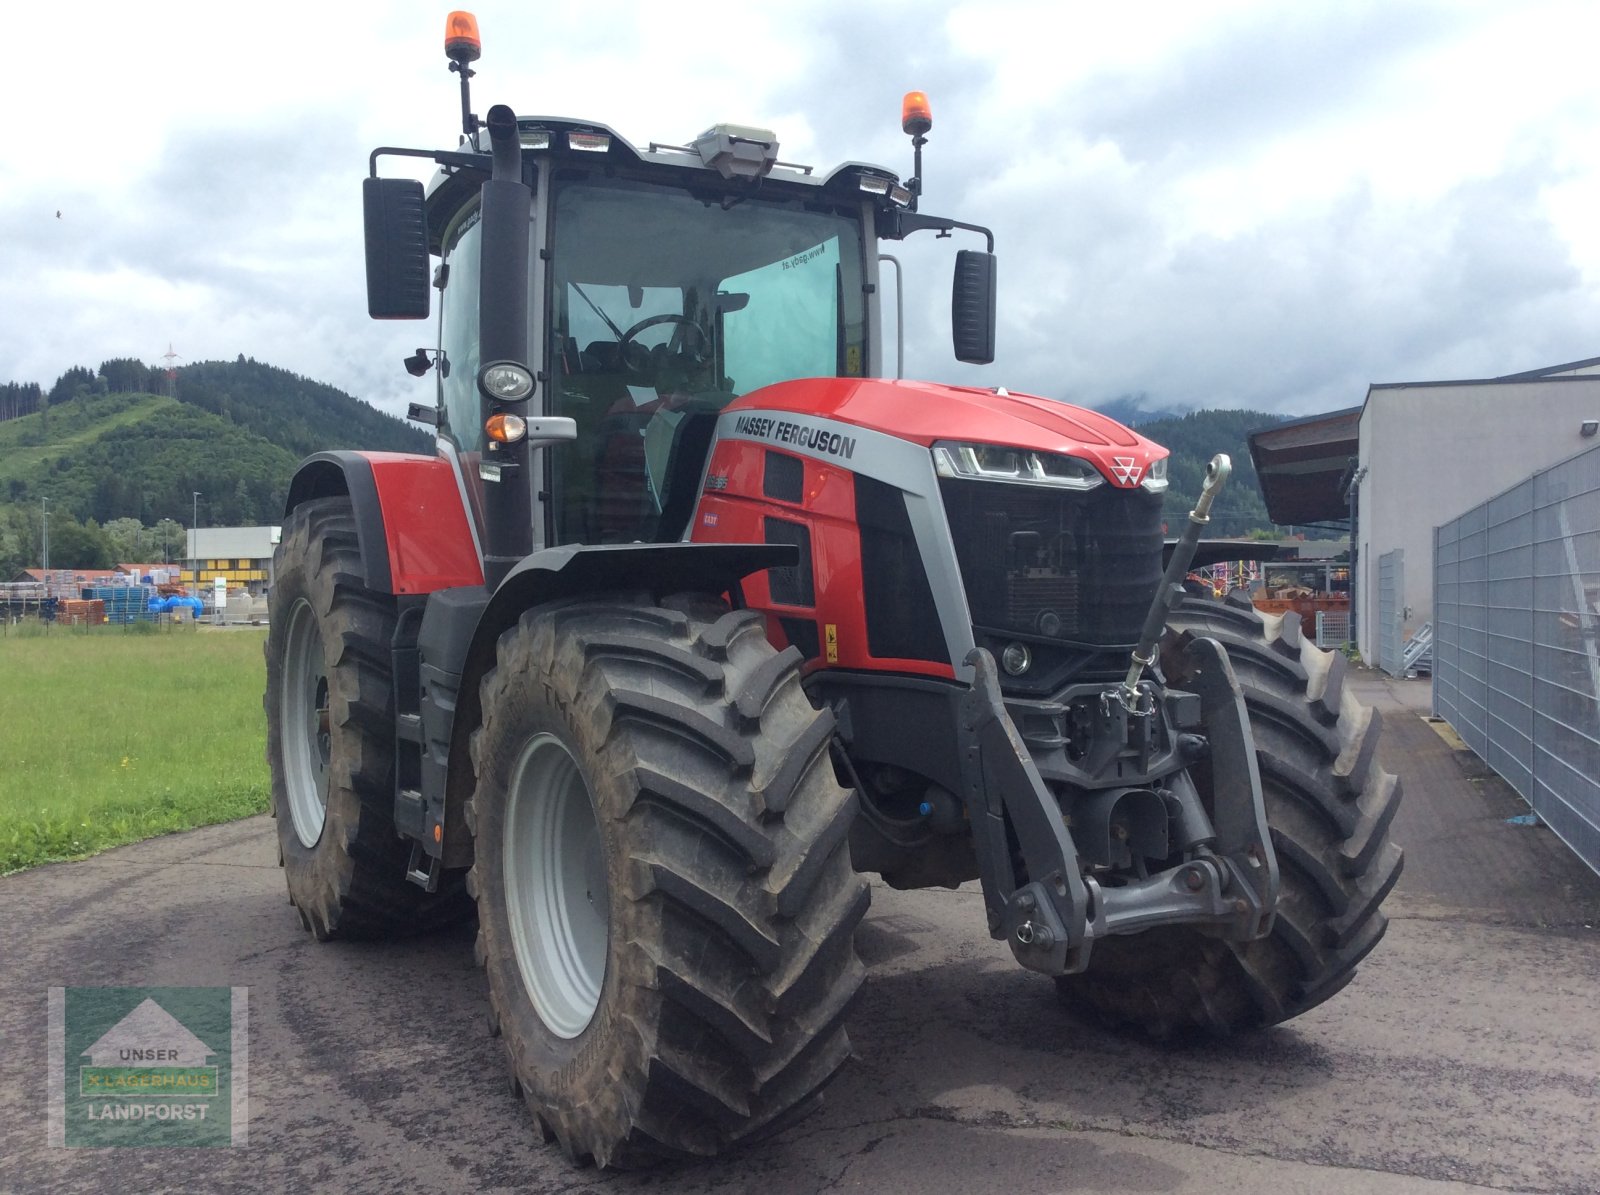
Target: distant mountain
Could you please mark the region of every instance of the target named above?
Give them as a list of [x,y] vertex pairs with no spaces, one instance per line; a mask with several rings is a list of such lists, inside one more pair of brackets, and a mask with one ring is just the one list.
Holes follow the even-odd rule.
[[1153,405],[1146,395],[1125,395],[1096,404],[1093,408],[1101,414],[1131,428],[1139,427],[1152,421],[1179,418],[1188,413],[1189,408]]
[[1138,423],[1138,433],[1172,450],[1165,513],[1170,533],[1177,535],[1186,524],[1188,514],[1198,500],[1207,465],[1216,452],[1227,453],[1231,459],[1232,475],[1213,506],[1209,538],[1231,538],[1274,527],[1267,514],[1246,439],[1249,433],[1282,422],[1283,416],[1250,410],[1202,410]]
[[1245,439],[1250,432],[1282,422],[1284,416],[1249,410],[1194,410],[1155,405],[1147,395],[1123,395],[1100,403],[1093,409],[1168,448],[1172,452],[1164,511],[1170,534],[1180,534],[1198,498],[1206,469],[1211,457],[1220,451],[1231,456],[1232,474],[1213,509],[1209,538],[1234,538],[1272,529]]

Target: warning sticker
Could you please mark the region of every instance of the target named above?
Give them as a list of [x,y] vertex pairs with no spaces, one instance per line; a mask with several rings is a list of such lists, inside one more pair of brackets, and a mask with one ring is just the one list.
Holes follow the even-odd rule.
[[825,625],[825,658],[828,663],[838,663],[838,639],[837,624],[829,623]]

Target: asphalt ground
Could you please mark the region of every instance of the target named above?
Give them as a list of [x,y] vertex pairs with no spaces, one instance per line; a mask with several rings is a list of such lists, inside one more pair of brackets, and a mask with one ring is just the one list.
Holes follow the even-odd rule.
[[[1542,828],[1509,824],[1521,801],[1426,723],[1427,685],[1363,674],[1358,684],[1387,717],[1382,756],[1407,787],[1394,835],[1408,850],[1407,870],[1389,904],[1390,934],[1344,993],[1286,1026],[1230,1041],[1166,1050],[1115,1037],[1060,1012],[1048,981],[1020,971],[984,932],[977,891],[898,893],[878,887],[858,944],[873,967],[850,1024],[858,1058],[831,1087],[819,1111],[765,1145],[713,1162],[630,1176],[576,1169],[536,1139],[525,1110],[508,1089],[468,931],[391,945],[313,944],[288,903],[265,817],[169,837],[0,879],[0,1191],[389,1191],[914,1192],[1317,1192],[1600,1191],[1600,881]],[[47,1146],[45,1109],[46,1009],[50,985],[248,985],[251,1051],[249,1145],[230,1149],[66,1149]]]

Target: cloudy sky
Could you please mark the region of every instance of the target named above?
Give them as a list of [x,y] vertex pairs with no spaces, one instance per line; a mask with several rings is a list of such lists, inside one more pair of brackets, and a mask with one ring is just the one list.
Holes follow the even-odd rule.
[[[636,142],[681,141],[724,119],[776,129],[785,159],[822,165],[863,158],[909,173],[910,150],[897,125],[902,92],[921,87],[934,104],[923,209],[994,227],[1001,278],[999,359],[980,371],[954,363],[948,341],[950,245],[925,235],[894,249],[908,265],[908,375],[999,385],[1089,404],[1136,393],[1154,407],[1237,406],[1305,414],[1359,403],[1368,382],[1488,376],[1600,355],[1600,92],[1591,52],[1600,39],[1600,6],[1589,2],[1415,3],[911,3],[816,0],[801,4],[481,2],[475,106],[599,119]],[[365,317],[359,185],[375,145],[450,146],[458,126],[458,96],[441,51],[445,3],[93,4],[63,0],[14,28],[0,86],[0,380],[51,382],[65,367],[130,355],[156,364],[170,343],[184,362],[247,355],[331,383],[394,411],[432,391],[404,374],[399,359],[431,336],[418,325],[376,324]]]

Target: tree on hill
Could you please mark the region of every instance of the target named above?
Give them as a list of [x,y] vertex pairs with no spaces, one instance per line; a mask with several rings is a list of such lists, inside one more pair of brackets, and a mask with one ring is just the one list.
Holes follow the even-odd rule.
[[92,391],[97,375],[86,367],[74,366],[66,370],[56,381],[49,393],[50,404],[60,405],[69,401],[77,395],[79,386],[87,387]]
[[142,362],[132,358],[117,358],[102,362],[99,368],[99,376],[104,380],[109,392],[114,394],[131,393],[154,393],[152,370]]
[[179,400],[218,415],[273,442],[299,458],[330,448],[354,448],[431,454],[433,446],[429,435],[335,388],[240,355],[238,360],[198,362],[178,369],[176,396]]
[[0,387],[0,422],[35,413],[39,408],[41,388],[37,383],[7,383]]

